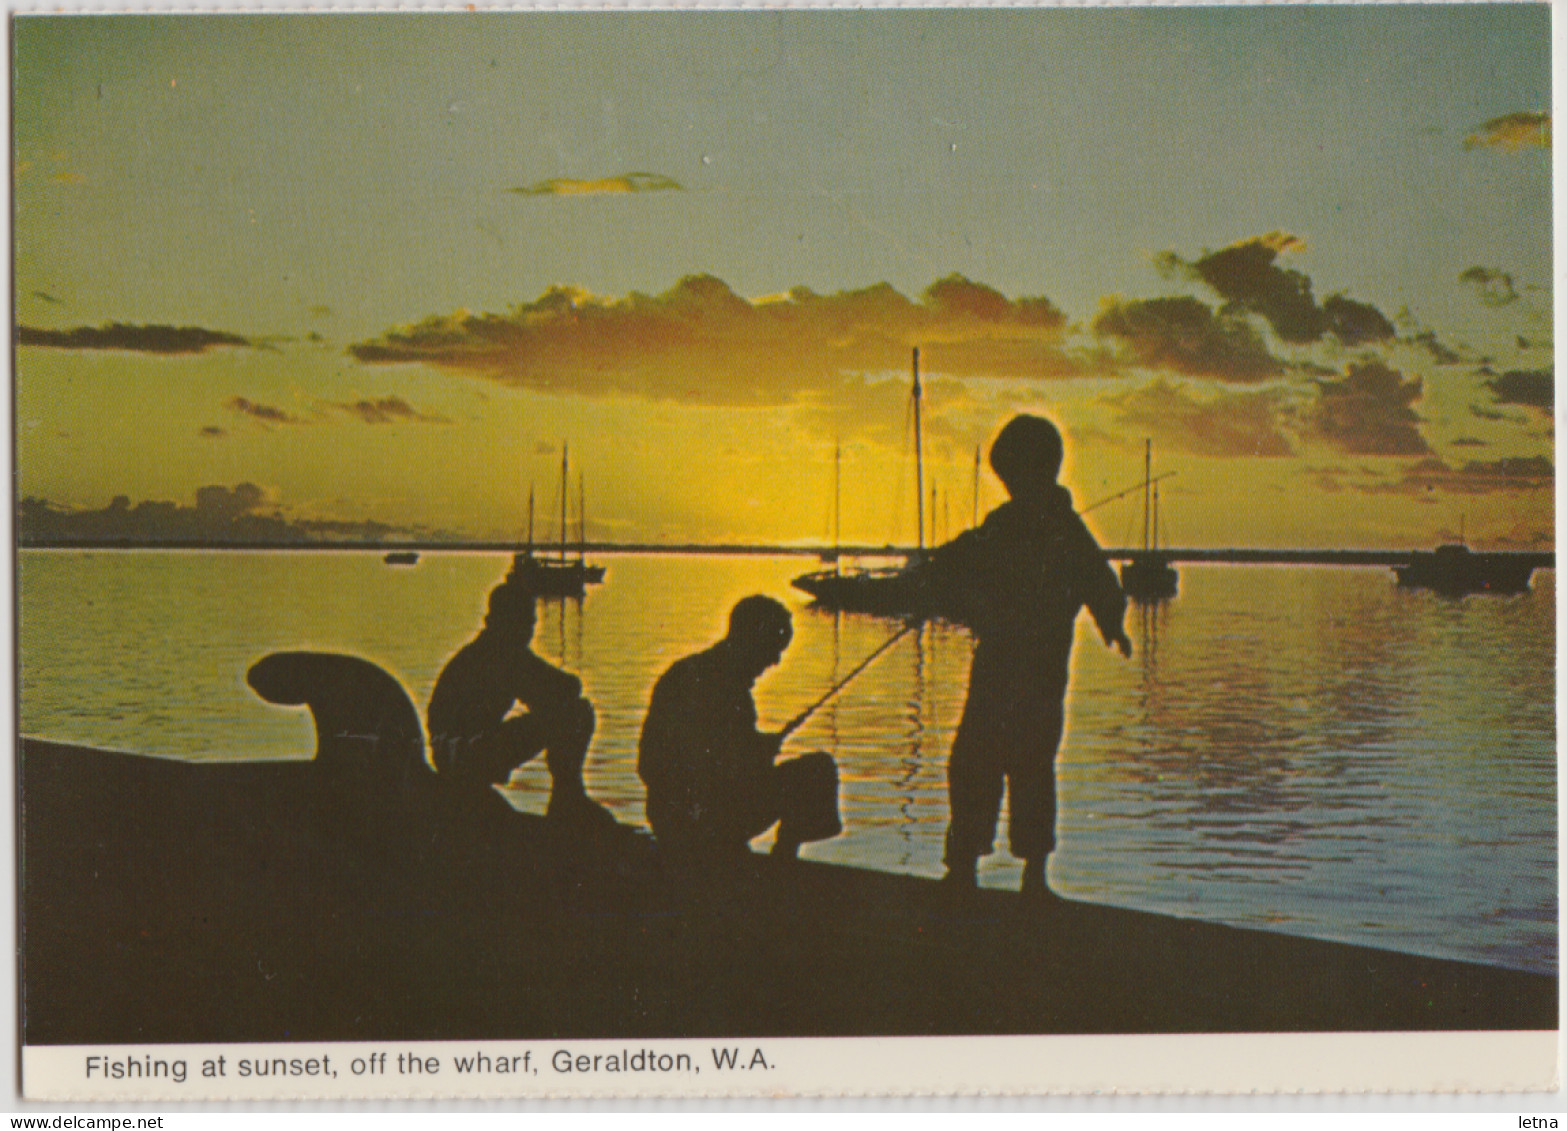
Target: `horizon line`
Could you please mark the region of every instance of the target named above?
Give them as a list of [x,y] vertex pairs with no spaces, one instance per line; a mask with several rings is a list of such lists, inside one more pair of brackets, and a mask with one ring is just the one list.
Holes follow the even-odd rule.
[[[15,549],[70,550],[206,550],[218,552],[285,551],[337,552],[532,553],[544,560],[560,559],[560,549],[502,540],[274,541],[238,540],[32,539],[18,538]],[[1120,561],[1151,555],[1168,562],[1250,564],[1405,565],[1415,553],[1428,553],[1430,549],[1296,548],[1230,547],[1166,547],[1149,550],[1123,547],[1104,548],[1106,559]],[[590,542],[569,548],[566,558],[578,552],[602,554],[781,555],[823,559],[842,558],[915,557],[927,549],[892,545],[848,545],[836,547],[815,544],[719,543],[630,543]],[[1540,550],[1473,550],[1477,554],[1529,558],[1539,568],[1554,568],[1555,548]]]

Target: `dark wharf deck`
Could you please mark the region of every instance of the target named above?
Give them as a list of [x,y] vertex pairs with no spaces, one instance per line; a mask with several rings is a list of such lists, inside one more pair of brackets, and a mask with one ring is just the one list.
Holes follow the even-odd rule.
[[1002,891],[954,902],[931,880],[807,862],[776,868],[763,858],[731,874],[698,878],[671,874],[646,835],[620,826],[578,835],[508,810],[483,821],[457,820],[418,794],[401,804],[358,807],[320,784],[313,763],[196,764],[97,751],[26,739],[19,746],[23,1038],[30,1044],[419,1039],[1359,1031],[1555,1029],[1556,978],[1075,902],[1037,909]]

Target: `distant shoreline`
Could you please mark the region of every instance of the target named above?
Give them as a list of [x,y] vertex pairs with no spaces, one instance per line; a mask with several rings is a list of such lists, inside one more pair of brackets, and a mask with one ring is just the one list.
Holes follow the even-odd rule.
[[[19,550],[147,551],[280,552],[526,553],[526,546],[508,542],[457,541],[311,542],[178,541],[136,542],[125,540],[23,540],[16,543]],[[1408,564],[1416,551],[1406,550],[1206,548],[1172,548],[1155,551],[1165,561],[1184,563],[1335,565],[1346,566],[1394,566]],[[643,554],[725,556],[796,556],[830,560],[834,554],[841,558],[906,558],[918,552],[913,547],[885,546],[792,546],[743,544],[589,543],[581,548],[584,553],[627,555]],[[1476,551],[1489,556],[1525,562],[1537,569],[1555,569],[1555,551]],[[1144,552],[1126,548],[1110,548],[1105,551],[1107,558],[1123,562]],[[547,560],[555,551],[536,545],[534,552]]]

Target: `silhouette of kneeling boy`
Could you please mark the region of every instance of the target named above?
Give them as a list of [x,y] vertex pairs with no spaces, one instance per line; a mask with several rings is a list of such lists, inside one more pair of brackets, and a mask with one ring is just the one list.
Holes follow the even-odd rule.
[[[553,781],[547,816],[552,818],[607,814],[587,797],[581,773],[596,721],[592,706],[582,695],[581,680],[541,659],[530,649],[536,623],[535,594],[512,574],[491,592],[483,629],[445,664],[433,691],[427,713],[433,761],[440,778],[477,796],[494,794],[490,786],[506,781],[513,769],[543,753]],[[527,713],[512,713],[519,704]]]
[[752,689],[760,675],[779,661],[793,634],[790,616],[783,604],[762,595],[742,599],[731,611],[728,634],[711,648],[676,662],[656,683],[640,738],[638,772],[647,789],[646,814],[661,849],[687,861],[715,862],[745,858],[749,841],[777,823],[774,857],[794,858],[801,843],[832,837],[840,832],[837,767],[829,755],[818,752],[778,763],[783,735],[759,731]]

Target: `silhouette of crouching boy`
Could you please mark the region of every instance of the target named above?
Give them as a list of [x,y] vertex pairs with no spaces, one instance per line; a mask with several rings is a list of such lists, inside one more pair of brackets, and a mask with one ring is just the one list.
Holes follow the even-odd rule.
[[547,815],[555,817],[598,808],[586,796],[582,770],[596,721],[593,707],[582,695],[581,680],[538,657],[530,648],[536,623],[533,592],[510,577],[491,593],[483,629],[447,662],[436,683],[427,712],[433,761],[438,775],[459,790],[478,796],[494,794],[489,787],[505,782],[514,769],[543,753],[553,782]]
[[647,788],[646,815],[662,850],[690,862],[744,858],[749,841],[778,824],[773,856],[793,859],[802,843],[829,838],[843,831],[838,809],[838,773],[831,755],[818,752],[779,762],[783,735],[759,731],[752,689],[760,675],[779,661],[793,634],[788,609],[770,597],[754,596],[741,600],[731,612],[728,635],[712,647],[674,663],[656,683],[640,739],[638,771]]

